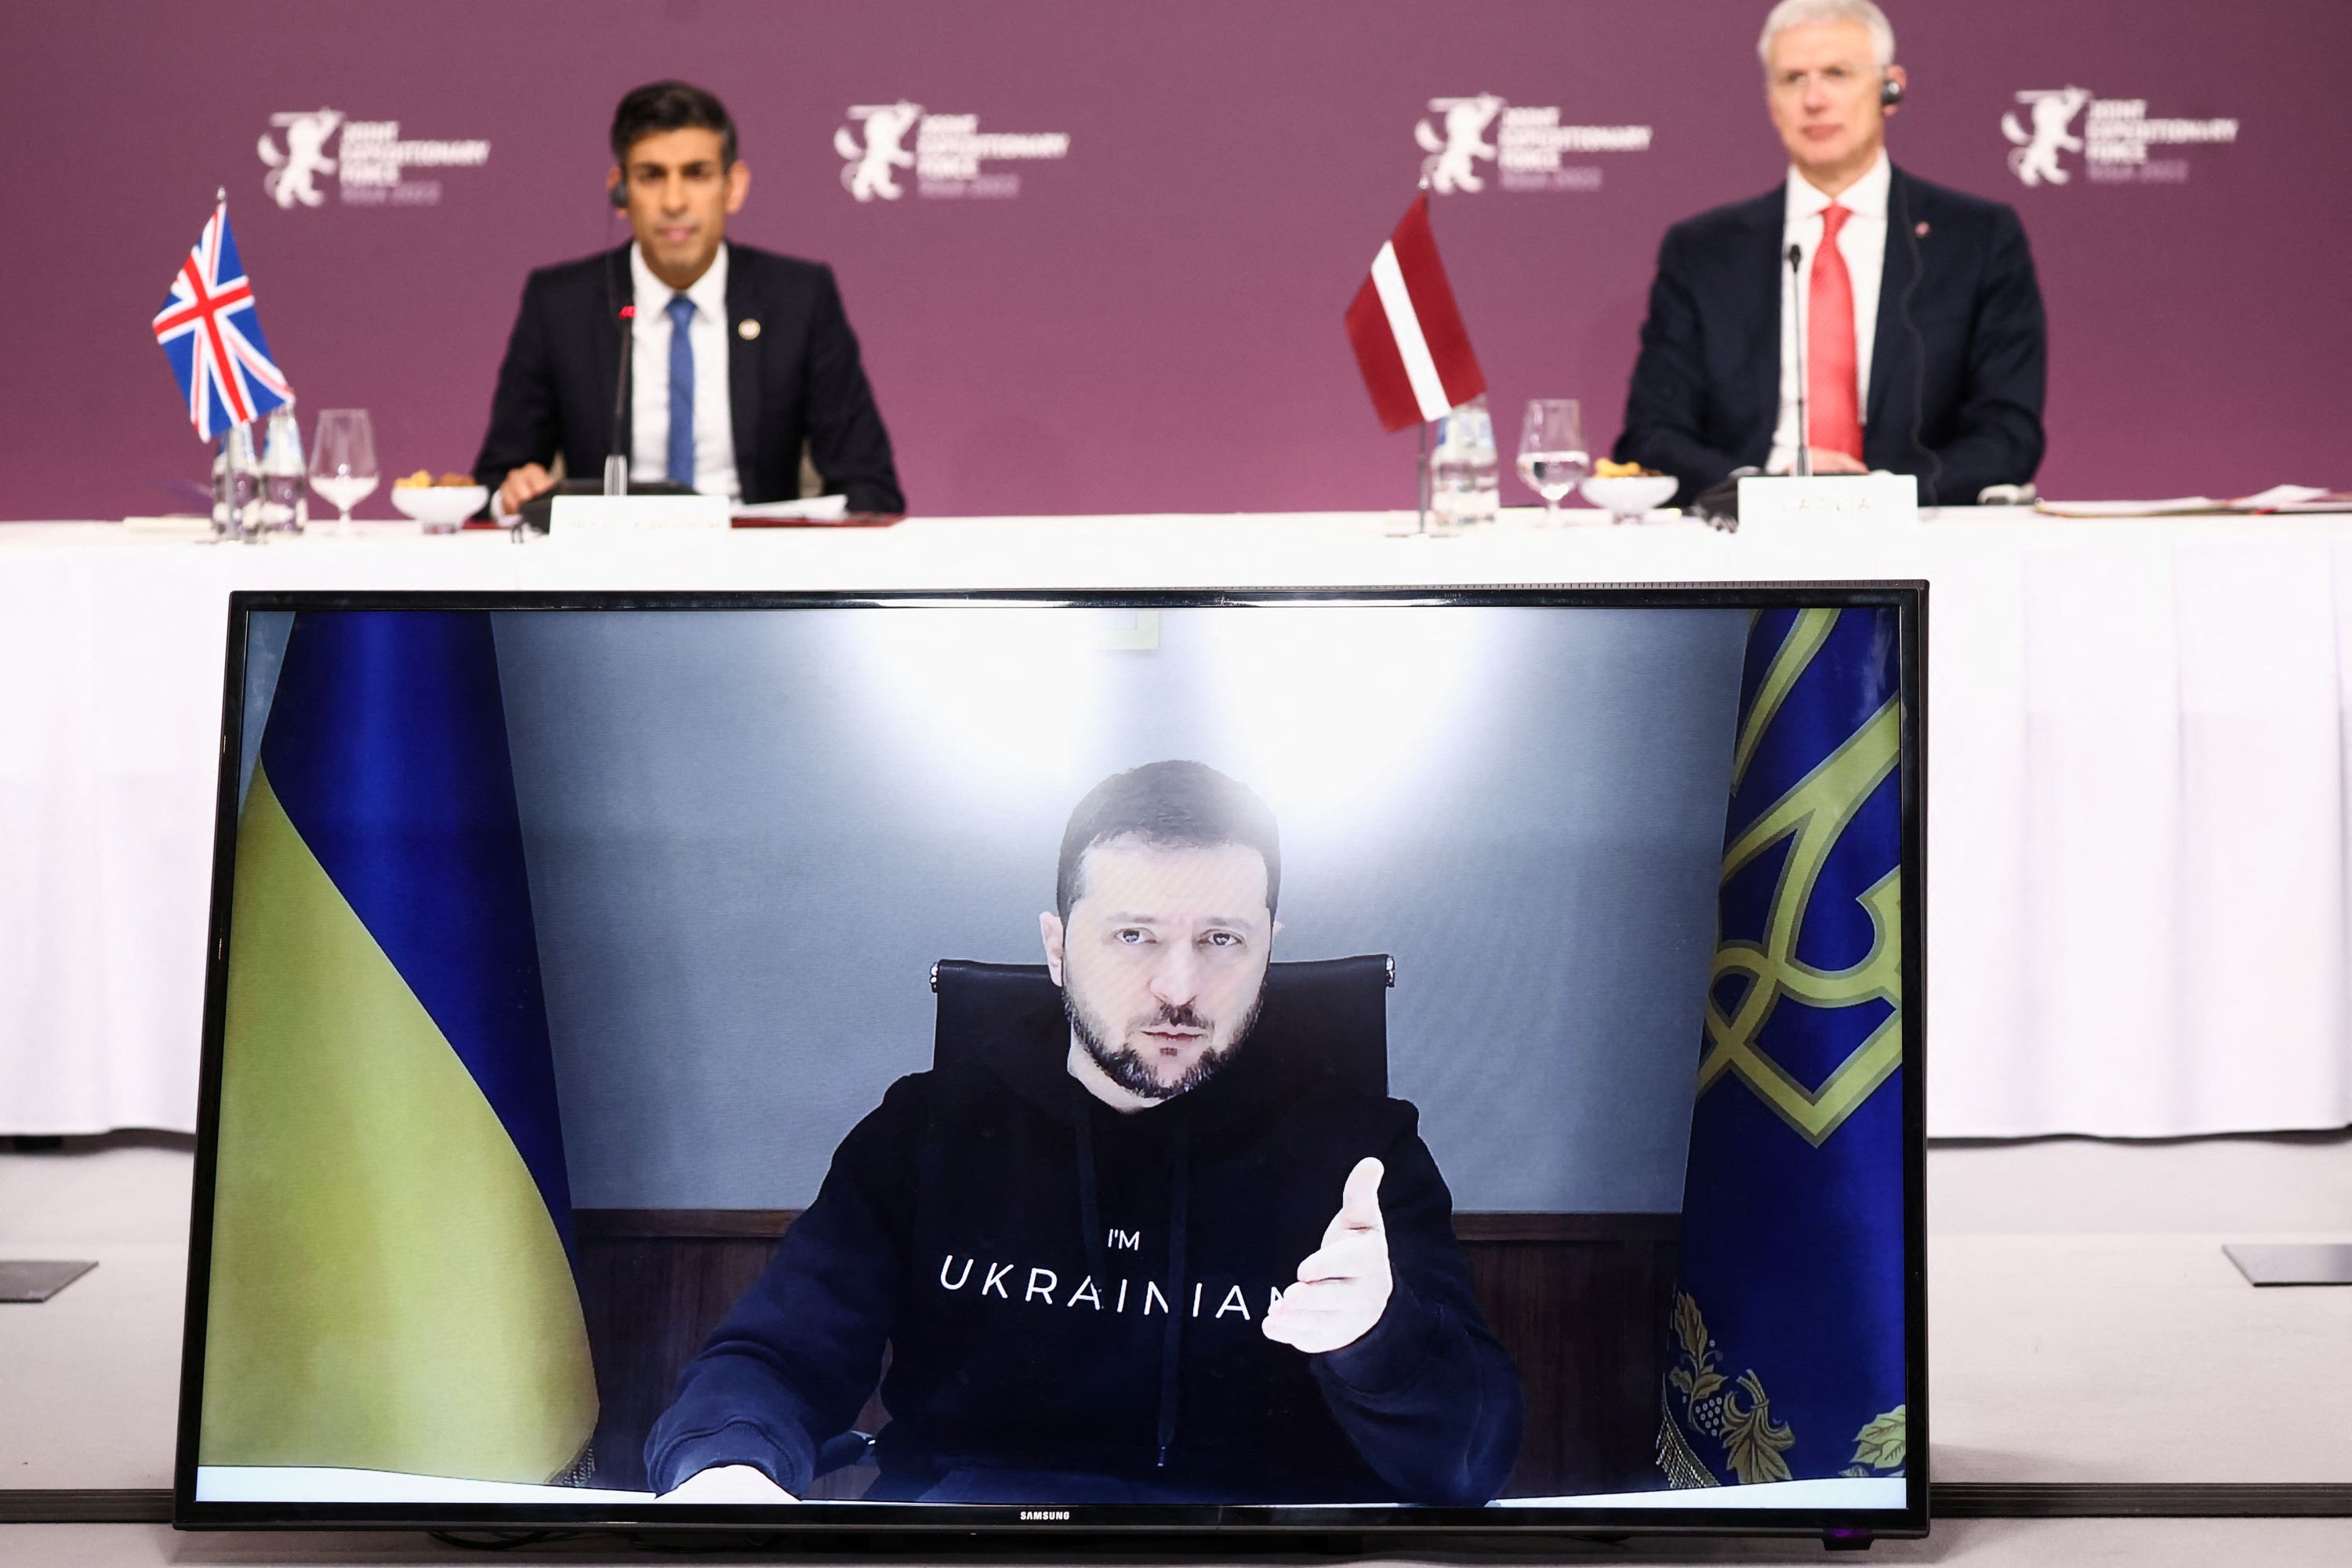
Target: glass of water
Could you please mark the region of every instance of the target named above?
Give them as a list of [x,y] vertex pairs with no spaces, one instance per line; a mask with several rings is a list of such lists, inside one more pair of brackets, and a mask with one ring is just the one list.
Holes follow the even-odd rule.
[[374,491],[380,481],[369,414],[365,410],[331,409],[320,412],[309,468],[310,489],[339,510],[338,531],[349,532],[352,508]]
[[1546,523],[1558,524],[1558,504],[1591,472],[1591,459],[1582,431],[1580,403],[1574,399],[1534,399],[1528,404],[1517,456],[1517,471],[1522,481],[1540,495],[1547,508]]

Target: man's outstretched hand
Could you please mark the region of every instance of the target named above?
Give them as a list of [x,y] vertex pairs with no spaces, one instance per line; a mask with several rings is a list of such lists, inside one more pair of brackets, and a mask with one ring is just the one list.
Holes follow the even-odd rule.
[[775,1484],[759,1468],[744,1465],[717,1466],[698,1471],[656,1499],[660,1502],[710,1504],[735,1504],[797,1502],[801,1500]]
[[1319,1247],[1298,1265],[1297,1279],[1269,1310],[1261,1325],[1266,1337],[1312,1354],[1334,1351],[1357,1342],[1381,1320],[1393,1289],[1391,1258],[1377,1193],[1385,1170],[1379,1159],[1366,1158],[1357,1163],[1346,1181],[1339,1210],[1327,1227]]

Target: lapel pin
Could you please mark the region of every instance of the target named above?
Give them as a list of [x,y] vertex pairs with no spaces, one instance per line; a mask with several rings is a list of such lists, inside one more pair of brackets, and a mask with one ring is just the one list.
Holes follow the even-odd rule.
[[[1919,221],[1915,227],[1915,235],[1920,237],[1926,237],[1930,233],[1930,225],[1925,221]],[[746,326],[751,327],[756,324],[747,322]]]
[[761,335],[761,326],[758,320],[747,318],[739,322],[737,330],[739,337],[747,342],[755,340]]

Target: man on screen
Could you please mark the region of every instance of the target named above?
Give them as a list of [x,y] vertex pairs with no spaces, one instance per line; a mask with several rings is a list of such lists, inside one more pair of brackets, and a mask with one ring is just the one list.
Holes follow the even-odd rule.
[[940,1068],[900,1079],[839,1146],[814,1203],[788,1230],[773,1262],[690,1363],[645,1447],[650,1486],[679,1501],[776,1501],[807,1488],[818,1447],[849,1428],[890,1356],[873,1497],[937,1501],[1484,1504],[1496,1496],[1517,1457],[1524,1405],[1514,1368],[1484,1324],[1452,1226],[1451,1198],[1405,1102],[1365,1093],[1252,1040],[1274,936],[1281,861],[1273,816],[1253,792],[1198,762],[1160,762],[1104,780],[1077,805],[1062,841],[1055,910],[1039,917],[1048,973],[1063,992],[1062,1016],[1040,1022],[1033,1052],[987,1066]]
[[[633,479],[661,479],[750,504],[798,497],[804,449],[826,491],[845,493],[851,511],[904,512],[890,447],[830,268],[726,240],[726,219],[742,208],[751,183],[730,117],[714,95],[681,81],[660,81],[633,90],[619,102],[611,131],[610,201],[627,215],[634,236],[629,246],[531,273],[499,372],[489,426],[473,469],[502,516],[550,487],[558,454],[573,479],[597,479],[608,451],[627,452]],[[620,401],[621,332],[632,333],[630,387]],[[624,422],[617,447],[613,426],[617,399]]]
[[[2030,481],[2044,452],[2045,320],[2032,261],[2014,209],[1922,181],[1888,163],[1884,131],[1907,89],[1890,25],[1873,0],[1783,0],[1769,13],[1760,42],[1769,114],[1791,161],[1781,189],[1678,223],[1664,237],[1616,456],[1678,477],[1683,504],[1739,469],[1793,472],[1801,440],[1818,474],[1885,470],[1918,475],[1923,504],[1974,503],[1988,487]],[[1799,431],[1801,328],[1806,426]]]

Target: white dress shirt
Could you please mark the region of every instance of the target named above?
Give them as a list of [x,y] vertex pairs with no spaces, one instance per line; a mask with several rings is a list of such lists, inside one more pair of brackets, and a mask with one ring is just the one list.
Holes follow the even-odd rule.
[[[726,289],[730,250],[722,244],[708,269],[683,293],[695,306],[688,336],[694,361],[694,489],[740,500],[740,488],[732,443]],[[674,326],[667,309],[677,292],[656,278],[633,242],[629,254],[635,312],[633,323],[631,479],[673,477],[667,475],[670,404],[669,359]]]
[[[1782,305],[1779,411],[1768,472],[1792,472],[1797,444],[1797,335],[1808,307],[1813,258],[1825,226],[1822,214],[1834,202],[1851,213],[1839,232],[1838,245],[1851,279],[1855,316],[1854,330],[1858,382],[1856,402],[1866,426],[1866,406],[1874,344],[1874,329],[1887,242],[1891,166],[1883,148],[1872,169],[1835,198],[1822,193],[1792,166],[1788,174],[1780,270]],[[1803,263],[1795,279],[1795,310],[1789,309],[1789,272],[1784,255],[1791,243],[1802,248]]]

